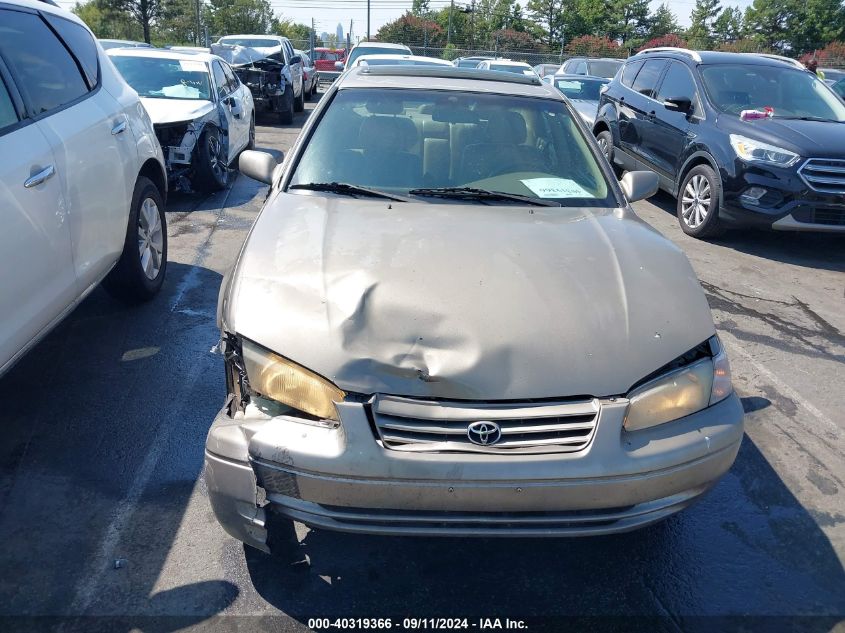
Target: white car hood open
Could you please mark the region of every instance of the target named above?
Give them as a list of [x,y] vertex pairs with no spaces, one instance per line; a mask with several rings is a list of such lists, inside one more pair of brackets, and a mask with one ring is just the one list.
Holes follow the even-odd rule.
[[195,120],[207,114],[215,108],[214,104],[206,100],[178,99],[158,98],[141,97],[141,101],[154,124],[163,124]]
[[563,208],[409,203],[280,193],[268,203],[255,224],[223,295],[222,316],[225,327],[321,374],[349,392],[480,400],[623,395],[632,385],[715,334],[711,313],[697,278],[682,251],[630,212]]

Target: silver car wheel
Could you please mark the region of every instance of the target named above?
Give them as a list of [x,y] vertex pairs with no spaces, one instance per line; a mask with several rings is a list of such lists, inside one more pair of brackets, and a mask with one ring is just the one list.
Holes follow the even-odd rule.
[[158,204],[151,198],[146,198],[141,205],[138,218],[138,244],[141,266],[147,278],[153,281],[157,277],[161,268],[164,239],[162,224],[160,218]]
[[607,157],[608,157],[608,145],[607,141],[603,138],[599,138],[597,141],[599,147],[603,154]]
[[224,178],[225,162],[222,158],[222,145],[217,137],[213,136],[208,140],[209,158],[209,164],[212,171],[220,182],[225,182]]
[[695,175],[689,181],[684,190],[682,200],[682,217],[684,222],[691,228],[695,228],[702,224],[707,217],[710,210],[712,200],[710,183],[706,177],[702,175]]

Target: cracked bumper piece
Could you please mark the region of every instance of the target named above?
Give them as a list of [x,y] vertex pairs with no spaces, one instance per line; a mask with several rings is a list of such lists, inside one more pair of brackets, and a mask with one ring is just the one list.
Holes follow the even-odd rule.
[[576,453],[522,454],[420,453],[386,449],[376,440],[363,404],[340,404],[341,424],[336,428],[313,426],[282,416],[270,418],[253,406],[231,418],[224,409],[214,420],[206,446],[206,481],[214,513],[228,534],[265,551],[269,518],[281,515],[313,527],[350,532],[402,535],[447,536],[585,536],[629,531],[659,521],[695,502],[732,466],[743,435],[742,409],[736,394],[685,419],[628,434],[622,428],[627,400],[603,401],[595,434],[589,446]]

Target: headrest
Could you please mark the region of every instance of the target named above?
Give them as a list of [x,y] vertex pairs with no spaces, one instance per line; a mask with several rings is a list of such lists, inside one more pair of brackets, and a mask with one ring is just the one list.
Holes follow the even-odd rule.
[[488,136],[498,142],[518,144],[524,143],[527,137],[527,129],[525,121],[522,115],[517,112],[511,111],[506,111],[502,112],[497,112],[490,117],[488,124]]
[[367,111],[372,114],[388,114],[397,115],[403,113],[403,105],[401,101],[394,99],[380,99],[366,102],[365,107]]
[[404,117],[384,116],[374,115],[365,119],[361,127],[359,135],[359,144],[366,149],[376,149],[394,151],[407,151],[417,143],[418,139],[417,128],[411,120]]

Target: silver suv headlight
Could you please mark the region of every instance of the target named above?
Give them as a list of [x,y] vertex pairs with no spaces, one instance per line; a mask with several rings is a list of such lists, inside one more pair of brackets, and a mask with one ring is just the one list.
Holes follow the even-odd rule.
[[711,354],[709,358],[701,358],[677,369],[673,369],[633,390],[628,396],[630,402],[625,418],[624,427],[628,432],[651,427],[673,421],[699,411],[724,399],[732,392],[731,373],[729,363],[725,351],[718,338],[714,335],[708,342]]

